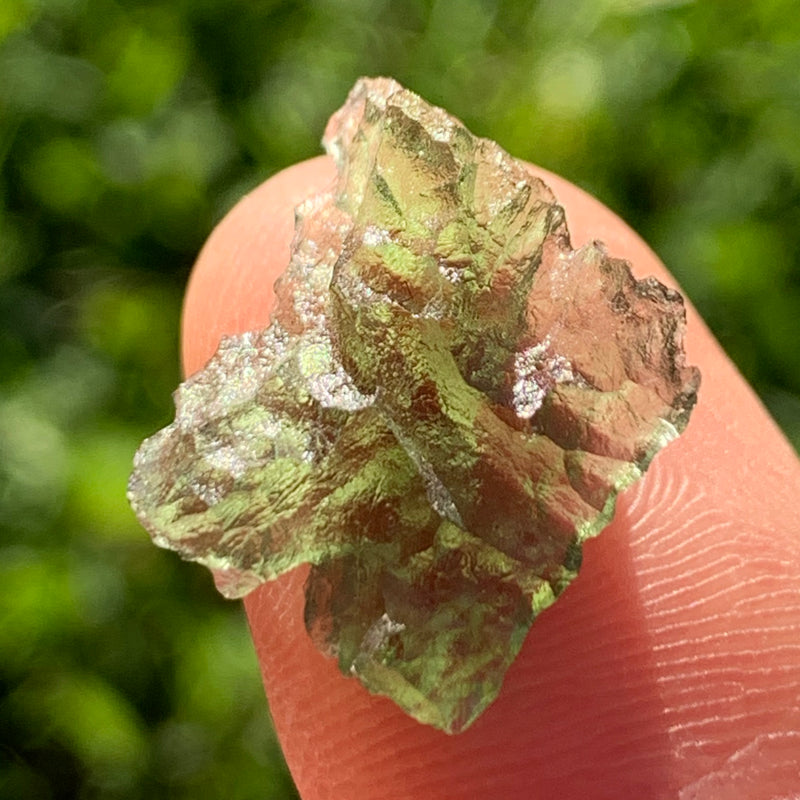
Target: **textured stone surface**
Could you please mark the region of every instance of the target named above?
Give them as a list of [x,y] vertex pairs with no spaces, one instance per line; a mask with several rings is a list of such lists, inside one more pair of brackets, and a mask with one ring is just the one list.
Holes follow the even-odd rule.
[[303,562],[312,564],[306,595],[306,626],[317,645],[373,692],[384,693],[421,721],[455,733],[471,723],[495,697],[537,613],[552,603],[579,571],[582,543],[609,523],[617,493],[640,476],[655,453],[685,428],[700,378],[683,359],[684,310],[681,296],[652,279],[635,281],[626,262],[611,257],[599,243],[572,251],[563,211],[548,188],[492,142],[474,137],[458,121],[387,79],[359,81],[344,107],[331,118],[324,140],[338,167],[337,185],[299,207],[291,263],[277,286],[278,303],[269,328],[225,339],[207,367],[177,389],[175,422],[143,443],[137,455],[128,496],[155,542],[212,568],[222,594],[235,598]]

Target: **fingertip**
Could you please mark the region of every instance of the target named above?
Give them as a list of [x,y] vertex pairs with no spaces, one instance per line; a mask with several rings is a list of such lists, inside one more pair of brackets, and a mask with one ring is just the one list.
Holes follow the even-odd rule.
[[[622,498],[617,518],[598,540],[588,543],[583,573],[557,605],[541,616],[512,669],[497,703],[467,732],[454,738],[417,724],[384,698],[375,697],[337,671],[336,664],[315,650],[303,627],[303,569],[257,589],[245,601],[277,729],[290,766],[305,800],[351,797],[385,800],[487,797],[524,798],[551,796],[677,796],[680,779],[696,779],[702,763],[690,763],[679,777],[676,752],[692,746],[692,731],[706,705],[722,704],[728,694],[728,671],[741,655],[734,649],[721,667],[710,643],[718,635],[731,642],[731,628],[719,631],[718,618],[698,619],[706,599],[703,586],[693,587],[691,576],[707,568],[725,602],[753,609],[750,618],[738,622],[743,646],[766,651],[777,637],[763,626],[762,607],[735,575],[719,571],[713,559],[748,559],[754,549],[742,536],[729,544],[733,524],[786,533],[785,512],[768,505],[781,481],[790,488],[797,485],[796,460],[776,428],[695,313],[689,308],[688,355],[703,371],[701,400],[686,434],[658,457],[646,479]],[[188,287],[183,319],[183,358],[187,375],[202,367],[216,349],[220,336],[265,327],[274,298],[273,282],[287,266],[297,203],[327,186],[335,174],[329,158],[317,158],[280,172],[241,201],[214,231],[199,258]],[[600,238],[613,255],[631,260],[638,278],[650,274],[675,285],[658,258],[626,224],[594,198],[555,175],[544,175],[565,208],[575,247]],[[752,706],[765,719],[771,698],[798,675],[789,663]],[[708,679],[676,685],[683,661],[708,657]],[[696,705],[680,705],[687,691]],[[784,614],[789,623],[798,616],[792,609]],[[665,707],[674,702],[668,726]],[[790,585],[781,574],[780,592]],[[776,474],[767,481],[766,464]]]

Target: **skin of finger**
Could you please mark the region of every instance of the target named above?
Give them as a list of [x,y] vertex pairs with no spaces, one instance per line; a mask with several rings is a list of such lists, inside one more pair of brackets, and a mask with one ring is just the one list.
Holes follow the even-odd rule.
[[[556,605],[539,616],[495,703],[467,732],[453,737],[416,723],[385,698],[372,696],[313,648],[303,626],[303,568],[251,593],[245,603],[275,724],[291,770],[304,800],[361,798],[365,800],[515,798],[771,798],[800,789],[797,766],[800,741],[800,517],[797,508],[800,472],[795,454],[691,307],[686,351],[703,373],[700,400],[686,433],[657,456],[645,478],[621,496],[614,522],[598,538],[587,543],[581,575]],[[222,335],[266,326],[273,299],[272,283],[288,262],[295,204],[328,184],[334,172],[327,158],[317,158],[280,173],[241,201],[213,232],[193,271],[183,312],[184,368],[189,375],[208,361]],[[662,264],[638,236],[599,202],[559,177],[534,168],[549,183],[566,210],[574,247],[597,238],[615,255],[630,259],[638,278],[651,274],[674,286]]]

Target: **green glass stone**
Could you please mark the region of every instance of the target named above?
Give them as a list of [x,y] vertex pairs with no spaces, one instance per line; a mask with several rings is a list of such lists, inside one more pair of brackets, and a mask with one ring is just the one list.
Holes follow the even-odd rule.
[[610,522],[617,493],[640,477],[656,452],[683,431],[695,401],[700,374],[683,363],[684,308],[681,296],[652,279],[636,281],[626,261],[611,257],[599,243],[572,250],[563,210],[548,187],[492,141],[474,137],[459,121],[388,79],[361,79],[329,124],[323,142],[339,168],[335,186],[299,206],[290,265],[277,285],[278,304],[268,328],[224,339],[209,364],[175,392],[176,420],[140,446],[129,488],[131,504],[157,544],[210,567],[224,596],[235,598],[305,562],[312,565],[306,589],[305,624],[315,644],[373,692],[387,695],[415,718],[449,732],[463,731],[494,699],[534,620],[578,574],[582,543]]

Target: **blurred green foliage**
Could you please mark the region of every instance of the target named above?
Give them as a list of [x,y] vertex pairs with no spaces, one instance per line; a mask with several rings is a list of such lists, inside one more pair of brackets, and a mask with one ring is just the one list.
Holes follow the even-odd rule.
[[194,257],[215,222],[244,192],[284,166],[317,153],[324,122],[359,74],[388,74],[460,116],[475,131],[587,188],[629,220],[659,252],[797,447],[800,443],[800,21],[795,0],[744,0],[739,3],[662,0],[318,0],[3,0],[0,4],[0,462],[0,796],[12,798],[289,798],[295,796],[268,719],[255,658],[240,608],[217,597],[206,572],[153,547],[125,504],[125,484],[136,443],[171,418],[170,393],[179,380],[177,332],[181,293]]

